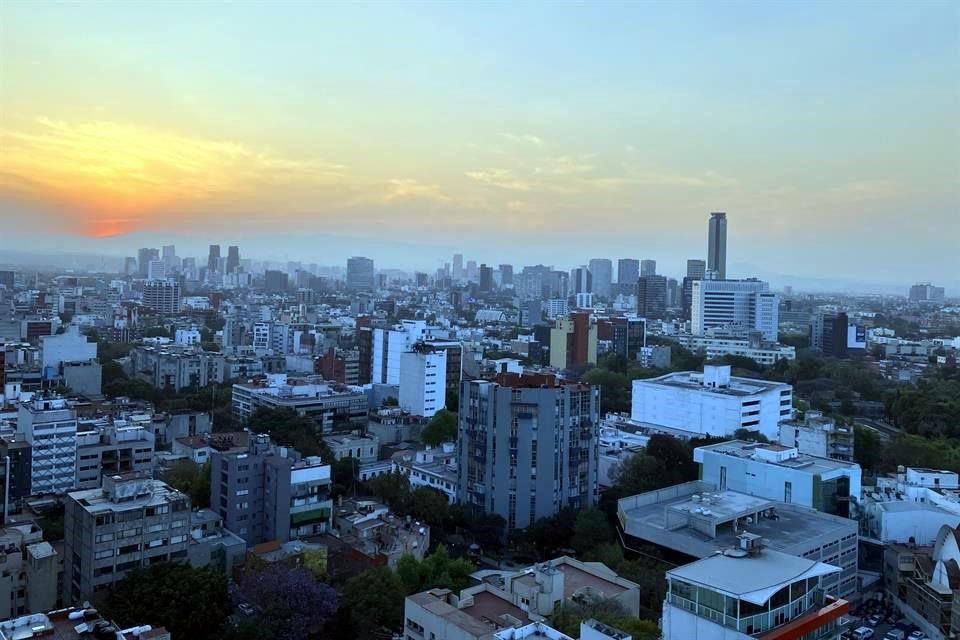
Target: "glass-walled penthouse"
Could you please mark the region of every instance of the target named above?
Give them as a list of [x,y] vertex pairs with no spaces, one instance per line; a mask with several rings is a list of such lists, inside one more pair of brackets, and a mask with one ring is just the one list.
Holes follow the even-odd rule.
[[798,634],[774,634],[778,638],[803,638],[807,640],[818,640],[837,637],[836,623],[842,612],[832,604],[825,606],[823,591],[819,589],[821,577],[839,571],[838,567],[768,550],[749,550],[737,549],[677,568],[667,573],[668,591],[664,606],[665,638],[696,637],[709,637],[703,624],[704,620],[749,636],[764,634],[789,626],[797,627]]

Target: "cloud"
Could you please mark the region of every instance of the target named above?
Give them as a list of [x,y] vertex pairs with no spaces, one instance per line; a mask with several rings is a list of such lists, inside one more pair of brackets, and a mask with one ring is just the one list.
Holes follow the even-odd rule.
[[0,189],[58,203],[84,214],[74,220],[75,231],[96,236],[127,231],[150,225],[148,213],[184,205],[252,194],[264,185],[333,184],[344,179],[346,168],[342,164],[314,159],[296,160],[236,143],[203,139],[122,123],[103,121],[75,123],[39,117],[22,130],[0,129]]
[[823,199],[829,202],[841,204],[852,204],[881,201],[891,199],[896,193],[896,185],[890,181],[879,179],[870,179],[851,182],[834,186],[826,190],[823,194]]
[[424,183],[412,178],[392,179],[387,182],[386,191],[382,197],[382,201],[386,203],[416,199],[422,199],[445,203],[451,202],[452,198],[442,191],[438,185]]
[[525,143],[531,145],[539,147],[543,146],[545,142],[542,138],[532,134],[523,134],[503,133],[504,138],[513,142]]
[[491,168],[482,170],[466,171],[465,175],[475,181],[484,184],[507,190],[522,191],[529,191],[534,187],[531,183],[525,180],[515,177],[510,170],[504,169]]

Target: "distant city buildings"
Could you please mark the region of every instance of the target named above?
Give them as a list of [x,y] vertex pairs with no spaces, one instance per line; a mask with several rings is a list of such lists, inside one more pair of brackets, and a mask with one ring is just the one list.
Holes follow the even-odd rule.
[[592,288],[591,292],[602,298],[610,298],[612,289],[612,261],[605,258],[595,258],[590,260],[589,265],[589,271],[592,276]]
[[596,318],[588,311],[577,311],[570,314],[568,318],[558,318],[550,334],[550,366],[561,369],[569,369],[597,363],[597,327]]
[[934,286],[929,283],[922,283],[911,286],[908,293],[908,298],[910,302],[928,303],[942,303],[945,298],[945,288]]

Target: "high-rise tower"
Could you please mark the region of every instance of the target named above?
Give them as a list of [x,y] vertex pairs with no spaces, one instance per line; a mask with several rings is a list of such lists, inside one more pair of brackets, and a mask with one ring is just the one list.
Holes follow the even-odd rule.
[[708,270],[715,272],[717,279],[726,280],[727,219],[725,212],[713,212],[709,222],[708,245],[708,259],[707,266]]

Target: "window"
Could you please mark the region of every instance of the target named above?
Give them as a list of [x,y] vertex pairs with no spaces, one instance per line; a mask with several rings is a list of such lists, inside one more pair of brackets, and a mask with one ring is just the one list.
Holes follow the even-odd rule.
[[792,504],[792,482],[786,481],[784,484],[784,503],[788,504]]
[[727,468],[724,466],[720,466],[720,476],[719,489],[722,491],[726,490],[727,484]]

